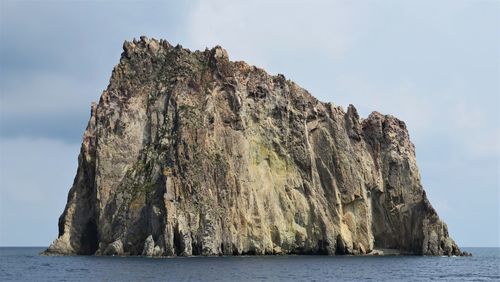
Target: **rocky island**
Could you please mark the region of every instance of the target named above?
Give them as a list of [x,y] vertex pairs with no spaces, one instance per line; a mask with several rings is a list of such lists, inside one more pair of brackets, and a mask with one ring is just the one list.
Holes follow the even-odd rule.
[[83,137],[77,173],[69,193],[66,207],[59,220],[59,236],[44,253],[51,254],[177,256],[204,255],[338,254],[374,254],[383,249],[414,255],[463,255],[448,233],[447,228],[429,202],[421,184],[413,146],[404,122],[392,116],[374,112],[365,119],[360,118],[355,107],[350,105],[345,112],[340,106],[319,101],[302,88],[282,75],[273,76],[254,66],[229,60],[227,52],[221,47],[194,52],[164,41],[143,37],[124,44],[120,62],[113,70],[109,85],[97,103],[91,106],[91,116]]

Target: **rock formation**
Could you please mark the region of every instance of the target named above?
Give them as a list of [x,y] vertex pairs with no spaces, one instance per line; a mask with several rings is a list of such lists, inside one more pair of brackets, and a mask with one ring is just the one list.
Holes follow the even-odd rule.
[[227,52],[218,46],[210,50],[192,52],[179,46],[171,46],[168,41],[142,38],[124,43],[120,62],[113,70],[109,85],[102,95],[98,104],[92,104],[90,121],[83,137],[77,173],[64,211],[59,220],[59,236],[47,250],[46,254],[142,255],[153,256],[297,254],[365,254],[377,249],[395,249],[402,253],[424,255],[462,255],[461,251],[448,235],[447,228],[429,202],[421,184],[414,151],[405,123],[392,116],[374,112],[366,119],[361,119],[352,104],[345,112],[341,107],[319,101],[299,86],[282,75],[273,76],[256,67],[229,60]]

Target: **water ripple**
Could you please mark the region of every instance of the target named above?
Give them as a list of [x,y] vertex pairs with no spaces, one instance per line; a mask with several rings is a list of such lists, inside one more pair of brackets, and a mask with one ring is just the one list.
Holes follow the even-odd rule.
[[83,257],[79,256],[63,257],[49,257],[36,255],[42,250],[35,248],[0,248],[0,281],[86,281],[90,280],[105,281],[259,281],[330,281],[334,280],[355,281],[500,281],[500,248],[465,249],[472,252],[475,256],[453,258],[404,256],[396,257],[302,256],[248,257],[203,257],[156,259],[136,257]]

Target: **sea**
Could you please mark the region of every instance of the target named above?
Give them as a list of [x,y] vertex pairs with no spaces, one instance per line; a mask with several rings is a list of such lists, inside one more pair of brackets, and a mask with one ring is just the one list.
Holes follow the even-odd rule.
[[234,281],[238,282],[243,281],[500,281],[500,248],[461,248],[472,253],[473,257],[433,257],[411,256],[265,256],[221,257],[186,257],[164,258],[132,257],[74,256],[42,256],[38,254],[45,249],[40,247],[0,247],[0,281]]

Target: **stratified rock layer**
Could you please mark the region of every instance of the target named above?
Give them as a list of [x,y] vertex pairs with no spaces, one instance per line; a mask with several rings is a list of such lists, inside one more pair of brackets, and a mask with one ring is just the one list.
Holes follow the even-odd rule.
[[415,152],[404,123],[394,117],[374,112],[366,119],[360,119],[353,105],[344,112],[341,107],[319,101],[283,75],[271,76],[263,70],[242,62],[230,62],[225,50],[217,46],[210,50],[192,52],[164,41],[142,37],[139,41],[125,42],[120,62],[113,71],[109,86],[103,93],[98,104],[92,105],[91,117],[84,135],[77,174],[69,194],[66,208],[59,220],[59,238],[47,249],[46,254],[143,255],[153,256],[192,255],[294,254],[365,254],[377,249],[396,249],[403,253],[426,255],[461,255],[460,250],[448,235],[447,228],[428,201],[421,185],[415,158]]

